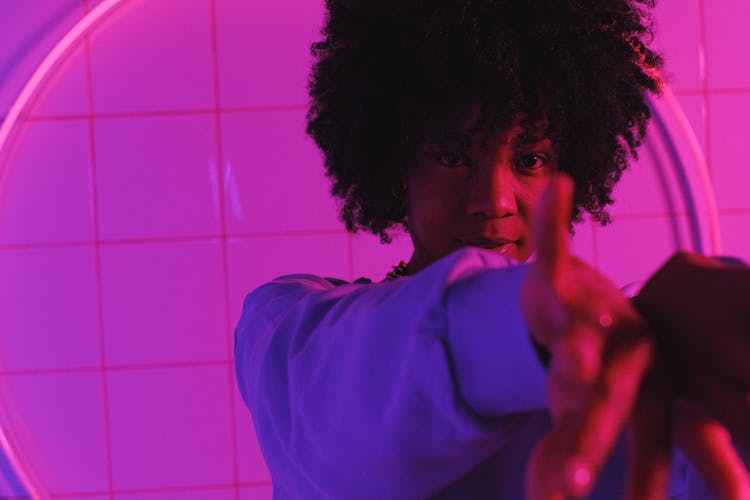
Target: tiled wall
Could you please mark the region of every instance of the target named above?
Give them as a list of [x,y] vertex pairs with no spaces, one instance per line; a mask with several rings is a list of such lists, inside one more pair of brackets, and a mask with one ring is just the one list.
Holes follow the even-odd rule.
[[[231,336],[245,293],[263,281],[286,272],[309,272],[351,279],[360,275],[378,278],[410,251],[406,237],[382,249],[373,237],[344,233],[321,171],[319,154],[303,133],[308,47],[320,24],[321,7],[316,0],[133,0],[70,56],[24,122],[0,186],[0,382],[2,409],[14,408],[5,418],[47,490],[72,498],[192,498],[270,498],[270,480],[254,437],[249,415],[233,387]],[[743,193],[750,180],[743,154],[750,113],[750,62],[744,45],[750,37],[742,24],[750,17],[747,0],[663,0],[657,8],[658,45],[665,50],[669,80],[705,148],[717,193],[727,253],[750,259],[750,200]],[[664,236],[674,217],[667,213],[652,169],[643,168],[625,176],[612,228],[580,227],[575,247],[622,282],[634,277],[632,270],[652,268],[676,246]],[[96,3],[92,0],[30,0],[0,4],[0,19],[13,19],[13,25],[0,31],[0,115],[4,115],[23,80],[59,36]]]
[[658,44],[665,52],[668,73],[672,75],[672,85],[691,121],[704,147],[716,194],[723,233],[725,252],[750,260],[750,198],[747,194],[750,183],[750,172],[744,158],[750,139],[750,53],[747,49],[750,37],[746,24],[750,18],[750,3],[743,0],[664,0],[657,7]]

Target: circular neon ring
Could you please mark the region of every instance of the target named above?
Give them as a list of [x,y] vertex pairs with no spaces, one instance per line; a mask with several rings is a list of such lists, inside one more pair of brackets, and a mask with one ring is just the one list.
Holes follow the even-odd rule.
[[[23,111],[36,96],[38,92],[57,66],[71,51],[83,39],[110,14],[130,0],[104,0],[91,10],[69,30],[47,55],[36,69],[10,107],[7,115],[0,128],[0,159],[2,159],[5,148],[10,142],[14,129]],[[48,497],[32,472],[32,468],[21,459],[21,454],[17,453],[6,430],[0,424],[0,446],[17,477],[19,481],[31,498],[39,499]],[[0,165],[0,189],[4,183],[6,175],[4,165]]]

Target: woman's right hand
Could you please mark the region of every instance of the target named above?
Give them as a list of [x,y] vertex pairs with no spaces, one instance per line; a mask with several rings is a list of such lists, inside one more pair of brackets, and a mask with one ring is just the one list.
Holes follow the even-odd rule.
[[[667,359],[655,356],[655,343],[648,326],[641,315],[608,279],[569,253],[567,232],[573,194],[572,181],[563,178],[554,180],[543,196],[537,211],[533,227],[538,257],[530,269],[521,294],[522,310],[535,340],[549,350],[552,356],[548,372],[548,398],[555,428],[536,447],[528,468],[528,492],[531,499],[580,497],[587,494],[621,431],[628,423],[632,428],[630,444],[628,492],[630,498],[648,499],[664,498],[667,493],[671,447],[676,442],[688,455],[718,498],[747,498],[750,484],[744,468],[734,452],[726,428],[683,404],[674,410],[675,399],[671,382],[680,371]],[[657,308],[664,289],[658,275],[647,286],[639,300],[646,300]],[[700,370],[712,376],[722,372],[713,364],[705,363]],[[668,319],[681,312],[664,306],[660,313]],[[714,401],[703,400],[707,408],[728,408]],[[738,433],[747,432],[749,426],[739,426]],[[692,308],[700,313],[700,305],[690,302]],[[700,354],[699,343],[693,345]]]

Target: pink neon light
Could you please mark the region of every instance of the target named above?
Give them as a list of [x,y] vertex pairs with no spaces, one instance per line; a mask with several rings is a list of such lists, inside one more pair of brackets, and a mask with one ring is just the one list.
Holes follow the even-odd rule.
[[130,0],[104,0],[82,18],[56,45],[43,60],[29,79],[11,106],[7,115],[0,128],[0,153],[4,150],[12,132],[22,112],[36,95],[38,91],[57,65],[70,51],[90,30],[118,7]]
[[[694,130],[690,124],[688,119],[670,87],[665,84],[662,87],[663,94],[669,106],[677,119],[680,128],[687,138],[693,156],[695,160],[702,188],[706,197],[706,201],[708,212],[708,222],[710,234],[711,255],[722,255],[723,251],[723,244],[720,229],[720,223],[713,185],[710,176],[707,163],[703,152]],[[701,54],[703,50],[701,46]]]
[[[84,16],[57,44],[49,53],[40,64],[25,85],[11,106],[5,120],[0,127],[0,153],[3,152],[10,139],[21,114],[37,94],[39,90],[60,62],[89,32],[118,7],[130,0],[104,0]],[[19,480],[31,497],[37,499],[49,497],[39,483],[32,472],[32,468],[24,461],[14,447],[7,431],[0,424],[0,444]],[[4,168],[0,174],[0,186],[2,186],[6,173]]]

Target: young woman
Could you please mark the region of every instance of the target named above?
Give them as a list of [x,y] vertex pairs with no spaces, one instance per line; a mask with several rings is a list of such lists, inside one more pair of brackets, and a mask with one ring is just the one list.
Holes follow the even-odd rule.
[[[560,498],[592,492],[596,498],[616,498],[627,486],[637,498],[664,495],[669,478],[671,392],[662,371],[673,372],[675,364],[655,363],[653,338],[644,318],[605,277],[568,253],[566,236],[583,211],[605,224],[611,191],[643,138],[650,115],[645,94],[658,92],[660,58],[643,43],[650,37],[646,3],[633,0],[328,0],[324,39],[312,47],[317,60],[311,76],[308,131],[323,152],[333,194],[342,200],[341,215],[349,231],[368,230],[389,241],[388,230],[401,225],[411,234],[415,252],[380,284],[359,280],[353,285],[309,275],[283,276],[248,295],[236,333],[236,369],[239,388],[252,414],[257,434],[273,479],[275,498],[523,498]],[[729,443],[714,439],[725,430],[717,423],[713,435],[683,432],[691,457],[712,450],[725,461],[697,464],[720,493],[734,494],[746,487],[746,476]],[[621,429],[629,421],[636,427],[630,481],[625,480],[624,455],[617,449],[607,462]],[[671,278],[661,276],[640,303],[656,317]],[[673,463],[672,493],[686,492],[683,462]],[[703,416],[677,419],[679,429],[706,429]],[[661,325],[666,332],[671,325],[668,313]],[[728,405],[716,401],[707,406],[726,409]]]

